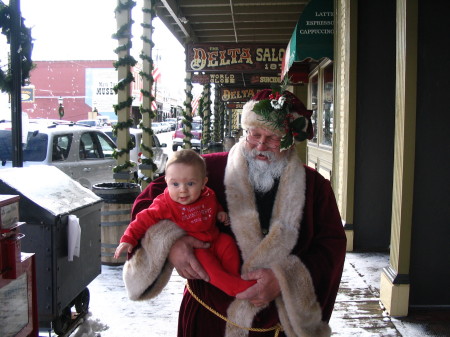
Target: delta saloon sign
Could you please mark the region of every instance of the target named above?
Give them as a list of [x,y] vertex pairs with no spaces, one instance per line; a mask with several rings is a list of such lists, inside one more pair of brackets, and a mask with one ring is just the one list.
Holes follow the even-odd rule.
[[271,73],[277,74],[281,72],[282,62],[286,49],[286,45],[264,45],[224,43],[222,44],[189,44],[187,47],[187,54],[186,71],[191,72],[213,72],[217,73],[224,72],[248,72]]
[[249,88],[241,87],[243,88],[235,87],[237,88],[223,87],[225,88],[220,88],[220,96],[222,101],[225,102],[246,102],[262,89],[254,88]]

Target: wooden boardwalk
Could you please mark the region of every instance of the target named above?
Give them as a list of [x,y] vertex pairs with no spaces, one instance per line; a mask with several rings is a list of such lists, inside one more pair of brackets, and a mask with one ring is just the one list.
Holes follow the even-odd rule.
[[[419,315],[414,314],[403,319],[392,318],[386,315],[379,304],[379,281],[382,269],[388,265],[388,255],[376,253],[347,253],[343,276],[334,311],[330,323],[333,337],[450,337],[450,312],[436,313],[424,312]],[[73,337],[88,337],[157,336],[172,337],[176,336],[178,312],[185,282],[175,271],[168,285],[157,298],[150,301],[134,302],[128,299],[122,280],[122,267],[103,266],[101,275],[88,286],[91,292],[91,300],[88,318],[73,335]],[[45,337],[55,337],[55,335],[43,330],[40,336]]]
[[[370,268],[362,271],[356,256],[347,255],[346,261],[340,287],[330,325],[333,331],[332,336],[340,336],[344,337],[355,336],[364,336],[403,337],[396,328],[390,317],[386,316],[379,302],[379,290],[378,283],[374,282],[381,274],[382,265],[384,260],[382,256],[377,262],[381,265],[371,265],[367,264],[365,268]],[[371,276],[366,274],[371,272]]]

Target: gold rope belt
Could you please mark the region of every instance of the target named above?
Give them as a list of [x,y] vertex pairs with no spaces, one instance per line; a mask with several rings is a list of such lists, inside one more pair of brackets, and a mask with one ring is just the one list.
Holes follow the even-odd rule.
[[198,301],[201,305],[212,313],[226,322],[236,327],[250,331],[257,332],[266,332],[275,331],[275,333],[274,337],[278,337],[280,332],[283,331],[283,327],[279,323],[272,327],[268,328],[251,328],[243,327],[230,320],[226,317],[221,314],[201,300],[192,290],[190,287],[188,282],[186,282],[186,286],[189,292],[194,299]]

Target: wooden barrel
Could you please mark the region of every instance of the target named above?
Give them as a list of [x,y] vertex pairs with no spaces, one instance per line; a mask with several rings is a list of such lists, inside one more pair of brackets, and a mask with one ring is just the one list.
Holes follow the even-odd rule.
[[122,253],[119,259],[114,259],[114,253],[119,243],[120,239],[128,225],[131,219],[131,208],[136,198],[141,191],[140,186],[134,183],[102,183],[93,185],[93,192],[104,200],[101,210],[101,263],[107,265],[121,265],[126,261],[127,253]]

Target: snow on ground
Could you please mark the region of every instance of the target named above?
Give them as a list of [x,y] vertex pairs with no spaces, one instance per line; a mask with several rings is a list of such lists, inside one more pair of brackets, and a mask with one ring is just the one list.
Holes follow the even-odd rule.
[[[108,266],[102,265],[102,272],[88,287],[90,294],[89,314],[85,317],[85,321],[72,333],[70,337],[104,337],[171,336],[176,336],[178,313],[185,281],[175,272],[168,284],[159,296],[149,301],[130,301],[127,295],[122,278],[123,266]],[[46,331],[41,331],[39,336],[46,337],[56,336]]]
[[[101,333],[101,337],[136,336],[176,336],[177,326],[178,310],[181,300],[185,281],[175,273],[168,285],[159,296],[152,300],[148,301],[129,301],[122,278],[122,266],[116,267],[102,266],[102,274],[93,281],[89,287],[91,294],[90,310],[91,315],[82,328],[87,325],[90,325],[94,333]],[[92,335],[75,334],[74,337],[91,337]]]
[[[121,337],[156,336],[175,337],[177,329],[178,310],[180,305],[185,282],[175,271],[169,283],[158,297],[152,300],[137,302],[129,300],[122,279],[123,266],[108,266],[102,265],[102,272],[88,287],[90,291],[90,304],[89,313],[85,318],[83,323],[69,337]],[[424,321],[396,318],[392,318],[384,314],[379,306],[379,285],[382,269],[388,266],[389,260],[388,254],[380,253],[347,253],[343,278],[330,324],[333,330],[333,337],[343,337],[356,336],[361,337],[384,336],[423,337],[449,337],[448,324],[430,325],[431,317]],[[53,333],[41,330],[39,337],[55,337]],[[361,306],[361,302],[368,303],[368,306]],[[381,335],[378,328],[385,329]],[[367,321],[370,325],[366,326]]]
[[[363,301],[371,302],[374,306],[381,308],[379,303],[380,291],[380,279],[383,268],[388,267],[389,263],[389,253],[365,252],[348,252],[346,255],[346,260],[344,268],[344,273],[341,284],[341,288],[336,300],[335,310],[331,318],[330,322],[333,332],[333,337],[341,336],[346,337],[351,336],[366,337],[373,336],[432,337],[450,337],[450,323],[447,318],[450,315],[444,311],[430,311],[423,314],[417,314],[411,311],[408,317],[390,317],[384,312],[380,315],[379,319],[375,319],[369,327],[366,325],[369,320],[360,306],[356,305],[353,310],[349,310],[349,306],[341,305],[350,303],[359,304]],[[351,331],[351,323],[347,316],[359,316],[356,323],[361,329],[355,334],[355,330]],[[346,293],[343,289],[342,285],[346,283],[346,278],[350,283],[350,291]],[[383,334],[377,333],[377,326],[383,326],[387,329]],[[371,316],[376,317],[372,314],[378,310],[372,308]],[[364,296],[360,291],[365,291]]]

